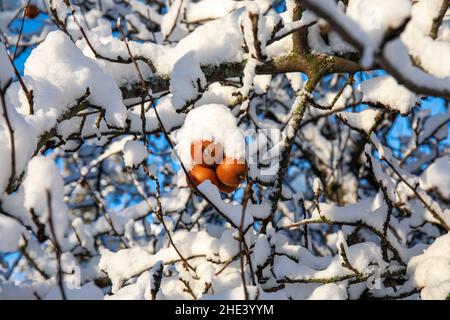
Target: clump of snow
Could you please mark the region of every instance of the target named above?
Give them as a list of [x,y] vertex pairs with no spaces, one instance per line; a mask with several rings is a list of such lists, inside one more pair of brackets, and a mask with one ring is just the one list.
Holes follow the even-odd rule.
[[420,100],[415,94],[401,85],[391,76],[384,76],[380,77],[372,78],[363,82],[360,87],[363,95],[363,102],[379,103],[398,111],[402,114],[407,114]]
[[[441,90],[447,93],[450,89],[450,72],[443,66],[448,66],[449,64],[442,61],[442,57],[450,57],[446,52],[442,52],[438,55],[428,59],[425,61],[434,61],[433,62],[439,61],[434,72],[431,71],[424,62],[421,62],[423,68],[431,73],[428,73],[419,68],[414,65],[410,58],[411,52],[409,52],[410,48],[405,46],[404,40],[400,39],[396,39],[387,43],[383,53],[385,59],[394,67],[399,71],[403,79],[406,79],[415,85],[428,90]],[[419,47],[425,47],[423,46],[418,46],[417,42],[413,42],[412,46]],[[435,52],[439,52],[437,48]]]
[[[166,130],[171,131],[175,128],[180,127],[183,123],[186,115],[183,113],[178,113],[175,108],[173,104],[171,94],[159,99],[155,107],[157,108],[159,116]],[[134,132],[139,132],[142,128],[142,118],[141,107],[140,105],[132,109],[131,107],[128,111],[128,119],[130,122],[130,130]],[[145,108],[149,110],[146,113],[146,130],[150,132],[156,130],[160,128],[160,124],[155,112],[155,108],[150,105],[150,104],[145,104]]]
[[271,205],[270,201],[263,201],[262,203],[257,205],[255,204],[248,204],[247,207],[246,211],[254,217],[261,220],[265,219],[270,215],[271,209]]
[[301,90],[303,86],[303,81],[301,73],[297,72],[298,73],[287,73],[285,74],[289,81],[294,91],[297,92]]
[[253,79],[253,83],[255,92],[257,94],[262,94],[267,93],[268,90],[270,86],[270,83],[272,79],[272,75],[255,75]]
[[356,203],[347,205],[342,207],[333,204],[323,203],[319,203],[319,207],[320,211],[316,209],[313,210],[310,220],[314,220],[324,218],[333,221],[352,223],[355,223],[359,221],[363,221],[376,229],[381,229],[387,213],[386,210],[379,210],[382,209],[386,209],[381,193],[379,193],[373,198],[365,198]]
[[253,86],[254,79],[256,74],[256,68],[259,64],[259,61],[253,58],[250,58],[245,65],[243,73],[244,73],[242,83],[243,81],[243,85],[239,92],[242,96],[246,97],[250,94],[249,93]]
[[195,51],[197,59],[201,64],[217,65],[223,62],[228,62],[241,61],[243,54],[242,46],[243,42],[242,33],[239,26],[238,20],[240,15],[245,12],[245,8],[241,8],[220,19],[211,21],[200,26],[191,33],[178,42],[175,47],[163,50],[154,62],[158,71],[163,74],[170,74],[174,63],[188,52],[192,50]]
[[409,52],[413,56],[423,69],[439,77],[450,77],[450,43],[443,41],[434,41],[429,35],[433,21],[439,13],[442,2],[441,0],[421,0],[414,3],[411,13],[411,20],[402,34],[401,39],[408,48]]
[[436,239],[434,243],[424,251],[424,253],[411,259],[408,264],[407,271],[411,276],[416,285],[421,288],[421,299],[446,299],[450,292],[450,233],[449,233]]
[[220,261],[227,261],[231,259],[239,253],[239,243],[236,239],[238,235],[238,231],[234,229],[226,229],[222,234],[219,239],[214,240],[212,244],[212,252],[218,255]]
[[348,296],[346,288],[344,284],[341,284],[329,283],[320,286],[314,290],[312,294],[306,299],[309,300],[344,300],[348,299]]
[[258,5],[261,12],[265,12],[271,8],[272,0],[241,1],[227,0],[207,0],[207,3],[204,1],[195,2],[189,1],[185,15],[188,22],[196,22],[208,19],[216,19],[220,18],[237,9],[243,7],[248,7],[253,6],[256,4]]
[[107,273],[111,280],[113,285],[112,290],[114,294],[122,285],[124,280],[132,277],[144,270],[151,268],[156,261],[153,259],[152,255],[140,247],[135,247],[130,249],[124,249],[114,253],[106,249],[101,251],[101,259],[99,263],[99,268],[103,271]]
[[166,14],[164,14],[161,20],[161,33],[163,34],[164,38],[167,38],[174,29],[177,22],[181,17],[182,16],[182,12],[181,11],[184,4],[184,0],[177,0],[173,1],[168,9]]
[[173,104],[176,109],[180,109],[201,95],[201,93],[206,86],[206,79],[197,60],[196,55],[194,51],[189,51],[175,63],[170,80],[170,90],[173,96],[172,98]]
[[346,14],[353,20],[358,23],[360,27],[364,30],[371,41],[377,46],[380,44],[383,39],[385,32],[390,29],[394,29],[401,25],[405,19],[409,17],[411,10],[411,3],[407,0],[399,0],[395,1],[387,0],[350,0],[347,9]]
[[176,148],[181,160],[188,170],[192,168],[194,163],[191,157],[190,149],[191,143],[198,141],[206,140],[213,141],[222,145],[224,149],[224,155],[234,159],[244,159],[246,154],[245,143],[244,137],[240,129],[238,128],[236,119],[227,106],[216,104],[210,104],[195,108],[189,112],[182,127],[177,134],[178,143]]
[[[100,251],[101,257],[99,264],[99,268],[103,271],[108,274],[112,282],[112,292],[115,293],[123,286],[125,280],[132,278],[151,268],[160,262],[167,263],[181,259],[173,246],[161,249],[155,254],[151,254],[142,247],[135,246],[129,249],[123,249],[116,252],[112,252],[106,249]],[[203,231],[198,232],[178,231],[173,236],[173,241],[182,255],[186,257],[198,255],[207,255],[214,240],[207,232]]]
[[96,252],[94,244],[93,235],[93,231],[91,226],[83,223],[82,218],[78,217],[73,220],[71,224],[80,242],[81,246],[82,246],[87,249],[90,253],[94,254]]
[[316,194],[320,193],[323,188],[321,180],[317,177],[315,179],[314,177],[313,184],[313,190],[315,194]]
[[153,288],[154,282],[153,275],[153,271],[163,267],[160,261],[153,266],[152,271],[148,271],[144,272],[137,278],[136,282],[128,285],[122,288],[113,295],[105,296],[105,300],[151,300],[151,291]]
[[377,44],[372,38],[368,37],[366,33],[357,21],[354,20],[350,17],[344,12],[343,13],[342,7],[339,3],[337,4],[332,0],[324,0],[320,1],[309,1],[309,4],[319,9],[332,19],[334,21],[339,24],[341,28],[355,40],[363,49],[363,55],[360,63],[364,66],[371,66],[373,62],[373,58],[374,54],[377,49]]
[[[239,226],[241,221],[242,211],[242,207],[240,204],[227,202],[223,201],[218,190],[216,186],[212,184],[208,179],[199,185],[198,188],[208,199],[208,201],[212,203],[222,213],[232,222],[235,227]],[[246,229],[249,225],[253,223],[253,218],[252,220],[251,214],[246,212],[244,220],[243,228]],[[248,204],[248,211],[257,211],[259,206],[260,205]],[[257,206],[253,209],[251,209],[252,206]]]
[[145,146],[141,141],[129,140],[128,139],[123,146],[123,153],[125,164],[128,167],[133,167],[138,165],[144,161],[147,157],[148,154]]
[[255,249],[254,253],[255,257],[255,264],[258,266],[263,266],[269,258],[271,253],[271,248],[269,240],[267,235],[263,234],[260,234],[257,239],[255,245]]
[[345,112],[338,113],[339,118],[352,128],[364,131],[367,134],[371,132],[377,122],[378,118],[381,112],[372,108],[368,108],[360,112],[349,112],[345,111]]
[[[34,213],[38,216],[39,220],[42,224],[46,225],[50,218],[52,218],[56,238],[60,244],[63,242],[68,223],[68,210],[64,198],[64,183],[56,165],[51,159],[41,156],[35,156],[28,164],[26,176],[23,182],[23,186],[25,194],[24,204],[27,209],[33,209]],[[50,195],[52,217],[49,216],[48,197],[48,192]],[[47,227],[48,234],[53,236]]]
[[[88,89],[90,93],[88,99],[91,104],[103,107],[105,111],[105,118],[112,126],[123,127],[126,119],[127,111],[122,101],[122,94],[113,79],[109,76],[91,59],[87,57],[77,48],[66,34],[61,31],[56,31],[49,34],[44,42],[34,49],[25,63],[25,75],[33,79],[33,88],[36,92],[41,93],[42,104],[47,107],[42,111],[58,116],[85,94]],[[36,107],[39,108],[39,102]]]
[[[144,16],[152,21],[156,23],[161,23],[161,19],[162,19],[161,15],[157,12],[156,8],[152,6],[138,0],[128,0],[126,4],[129,4],[132,9],[132,11],[138,13],[142,16]],[[111,10],[112,9],[117,5],[114,1],[110,1],[109,5]]]
[[[327,260],[327,265],[325,268],[314,263],[303,261],[296,262],[285,257],[275,257],[275,261],[273,270],[278,278],[288,278],[294,280],[316,279],[340,277],[348,277],[354,275],[354,272],[343,266],[343,258],[340,254],[336,254],[331,260]],[[339,235],[338,233],[336,246],[343,244],[346,256],[351,266],[361,273],[365,273],[370,265],[375,264],[379,266],[381,271],[385,270],[389,265],[383,260],[380,247],[373,242],[364,242],[349,246],[346,243],[341,230]]]
[[22,229],[19,223],[13,219],[6,216],[0,215],[0,233],[1,237],[0,246],[0,252],[15,252],[18,248],[19,241],[21,237],[21,233]]
[[443,157],[436,159],[422,174],[420,178],[420,184],[423,189],[427,190],[432,189],[436,189],[444,198],[450,199],[450,156],[443,156]]

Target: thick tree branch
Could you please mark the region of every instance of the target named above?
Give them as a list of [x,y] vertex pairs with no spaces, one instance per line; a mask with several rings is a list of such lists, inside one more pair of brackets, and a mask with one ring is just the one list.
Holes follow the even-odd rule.
[[[446,86],[437,87],[434,83],[430,83],[423,81],[418,83],[411,73],[418,70],[412,69],[407,73],[399,69],[392,60],[383,53],[385,45],[392,40],[388,35],[387,41],[383,41],[382,46],[378,51],[374,49],[374,60],[400,83],[412,91],[413,91],[419,94],[450,98],[450,89]],[[356,48],[361,54],[366,50],[367,43],[363,43],[367,36],[363,34],[361,29],[355,30],[351,29],[351,26],[343,23],[327,9],[325,5],[313,0],[299,0],[305,8],[309,9],[316,13],[318,16],[326,20],[341,37]],[[428,77],[433,78],[431,75],[426,74]],[[403,23],[400,27],[404,27]]]

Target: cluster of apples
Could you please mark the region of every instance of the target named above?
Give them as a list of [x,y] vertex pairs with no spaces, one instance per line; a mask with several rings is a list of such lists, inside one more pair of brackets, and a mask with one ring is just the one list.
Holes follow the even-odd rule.
[[216,185],[221,192],[230,193],[234,191],[246,177],[248,168],[245,159],[235,159],[230,157],[224,156],[222,144],[208,140],[203,140],[191,143],[190,149],[191,157],[194,163],[194,165],[189,174],[191,181],[197,186],[206,180],[210,180],[212,184]]

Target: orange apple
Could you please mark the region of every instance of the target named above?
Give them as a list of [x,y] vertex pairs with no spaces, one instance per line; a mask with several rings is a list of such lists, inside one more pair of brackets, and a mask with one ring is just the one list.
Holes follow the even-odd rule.
[[39,14],[40,11],[39,10],[37,6],[33,4],[31,4],[26,8],[25,15],[26,17],[30,19],[32,19],[36,18]]
[[195,141],[197,142],[191,143],[190,147],[191,157],[196,165],[201,165],[207,167],[214,167],[221,162],[223,155],[223,147],[218,143],[208,140]]
[[[191,170],[189,173],[189,176],[196,187],[206,180],[210,180],[212,184],[216,185],[218,188],[220,183],[214,169],[209,168],[201,166],[202,165],[195,165]],[[189,185],[189,181],[188,179],[188,183]]]
[[222,163],[217,166],[216,171],[217,176],[222,183],[230,187],[237,188],[239,185],[245,178],[247,174],[248,168],[245,160],[241,160],[225,157]]

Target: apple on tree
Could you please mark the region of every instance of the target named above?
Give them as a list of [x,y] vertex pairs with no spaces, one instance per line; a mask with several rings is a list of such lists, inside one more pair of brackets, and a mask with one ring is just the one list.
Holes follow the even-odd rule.
[[230,193],[237,189],[247,175],[248,168],[246,162],[246,148],[244,136],[237,124],[236,118],[227,106],[219,104],[209,104],[197,107],[189,111],[183,124],[177,134],[177,144],[176,149],[180,160],[184,165],[188,172],[189,176],[188,183],[191,187],[199,185],[206,180],[210,180],[221,192]]
[[33,19],[37,17],[38,16],[40,12],[39,8],[35,5],[33,4],[29,4],[25,11],[25,17],[30,18],[28,19]]
[[223,146],[219,143],[208,140],[203,140],[192,143],[190,147],[192,160],[196,163],[189,173],[191,181],[197,186],[206,180],[210,180],[212,184],[216,185],[221,192],[230,193],[234,191],[246,177],[247,173],[247,165],[244,159],[234,159],[229,157],[223,156]]

